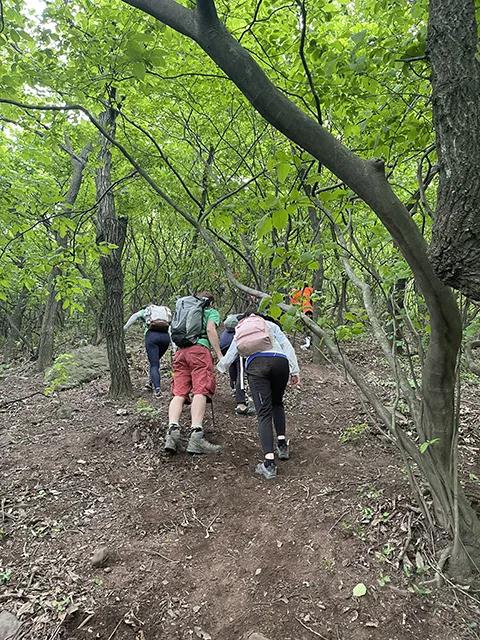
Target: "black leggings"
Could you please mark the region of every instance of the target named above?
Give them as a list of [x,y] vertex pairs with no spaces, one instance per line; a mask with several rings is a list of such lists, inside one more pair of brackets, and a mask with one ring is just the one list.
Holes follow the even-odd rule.
[[170,345],[170,337],[168,332],[164,332],[148,330],[145,335],[145,345],[150,367],[150,381],[155,389],[160,389],[160,372],[159,368],[160,364],[160,360]]
[[287,358],[278,356],[258,356],[248,365],[247,372],[250,388],[253,398],[257,415],[259,436],[264,454],[274,452],[273,432],[272,423],[278,436],[285,435],[286,425],[283,397],[289,378],[289,364]]

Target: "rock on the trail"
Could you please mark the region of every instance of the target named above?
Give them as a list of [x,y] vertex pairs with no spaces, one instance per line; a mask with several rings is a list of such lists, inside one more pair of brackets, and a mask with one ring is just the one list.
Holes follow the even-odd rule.
[[90,561],[92,566],[97,568],[100,567],[105,566],[110,557],[110,552],[107,546],[101,546],[96,548],[92,556]]
[[101,376],[109,370],[107,352],[105,346],[86,345],[74,350],[67,354],[60,354],[55,360],[53,365],[46,371],[44,380],[46,385],[51,385],[60,390],[72,388],[95,379]]
[[57,418],[62,419],[68,419],[72,417],[74,411],[73,407],[69,404],[65,402],[58,406],[58,407],[55,414]]
[[244,640],[269,640],[269,638],[268,638],[261,633],[255,632],[249,632],[244,636]]
[[17,617],[11,613],[3,609],[0,613],[0,640],[13,640],[13,639],[21,624]]

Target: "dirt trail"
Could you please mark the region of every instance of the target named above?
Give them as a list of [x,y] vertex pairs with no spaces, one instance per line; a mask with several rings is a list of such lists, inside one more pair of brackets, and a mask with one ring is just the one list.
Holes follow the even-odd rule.
[[[280,464],[278,479],[269,483],[253,476],[254,463],[260,459],[254,418],[234,416],[234,403],[223,377],[215,403],[216,431],[206,422],[211,439],[224,445],[223,453],[215,457],[165,456],[161,450],[161,437],[169,398],[118,403],[108,400],[106,379],[61,393],[61,409],[54,398],[37,397],[10,407],[0,415],[2,503],[0,553],[3,581],[0,607],[18,614],[24,622],[22,638],[101,638],[105,640],[144,640],[169,639],[240,640],[251,631],[261,632],[271,640],[356,639],[407,640],[451,640],[467,637],[454,608],[442,604],[436,597],[411,593],[395,562],[419,517],[408,497],[409,491],[391,449],[372,433],[357,443],[340,444],[339,435],[347,429],[370,420],[355,390],[335,368],[304,364],[302,391],[289,390],[287,401],[292,460]],[[16,372],[1,383],[0,397],[20,396],[33,388],[30,380]],[[90,558],[94,549],[105,544],[111,552],[106,567],[92,568]],[[367,585],[364,597],[352,597],[352,588],[359,583]],[[415,565],[415,535],[405,553]],[[140,363],[133,376],[139,389],[143,381]],[[35,377],[33,390],[42,388]]]

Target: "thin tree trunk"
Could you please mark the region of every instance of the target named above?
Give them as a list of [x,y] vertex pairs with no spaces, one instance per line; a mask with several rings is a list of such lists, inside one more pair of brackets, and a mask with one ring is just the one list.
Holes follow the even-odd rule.
[[[96,176],[96,188],[98,204],[96,219],[97,235],[97,242],[106,242],[117,247],[100,258],[100,263],[105,293],[103,315],[103,330],[106,340],[111,382],[109,392],[112,397],[117,398],[131,395],[133,391],[129,373],[123,330],[123,288],[124,280],[121,257],[126,235],[127,218],[116,216],[114,196],[111,186],[111,144],[105,137],[101,136],[101,146],[99,154],[99,166]],[[115,137],[115,123],[116,113],[114,109],[110,107],[100,115],[100,121],[111,136]]]
[[[312,286],[317,297],[321,296],[323,291],[324,275],[324,266],[323,255],[320,255],[317,259],[319,263],[319,267],[314,272],[312,280]],[[313,349],[313,362],[316,364],[325,364],[326,360],[323,350],[321,337],[313,333],[312,343]],[[314,207],[309,207],[308,212],[312,230],[313,246],[317,244],[320,236],[319,229],[321,222],[316,210]],[[322,310],[321,305],[318,299],[312,300],[313,315],[313,319],[316,323],[322,315]],[[307,195],[310,195],[309,190],[306,188]]]
[[340,295],[338,296],[336,309],[335,310],[335,320],[336,326],[340,326],[344,324],[344,314],[348,311],[347,304],[348,280],[347,276],[343,274],[341,282]]
[[61,273],[59,267],[54,267],[50,275],[49,292],[47,300],[45,304],[42,320],[36,366],[38,371],[43,371],[52,364],[54,351],[54,339],[55,325],[57,317],[58,305],[56,298],[55,278]]
[[27,293],[25,289],[22,289],[19,296],[12,313],[11,317],[7,316],[7,320],[9,325],[8,333],[5,348],[5,354],[8,360],[14,358],[16,354],[16,342],[18,339],[22,340],[22,331],[23,317],[25,312],[27,300]]
[[[36,367],[38,371],[42,371],[52,364],[54,353],[54,338],[56,322],[58,316],[59,306],[59,302],[56,298],[56,279],[61,273],[60,267],[56,266],[51,271],[49,282],[49,292],[47,300],[45,304],[41,327]],[[70,153],[72,170],[69,189],[64,202],[64,215],[68,216],[71,209],[76,200],[82,183],[83,173],[91,148],[90,144],[86,145],[79,156],[74,153],[68,140],[62,148]],[[68,246],[67,238],[55,232],[55,240],[58,246],[64,249]]]

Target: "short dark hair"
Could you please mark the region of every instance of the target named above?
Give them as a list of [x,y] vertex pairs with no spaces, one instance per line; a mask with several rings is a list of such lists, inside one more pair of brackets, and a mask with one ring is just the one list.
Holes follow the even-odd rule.
[[208,299],[210,304],[212,304],[214,301],[214,296],[211,292],[207,291],[201,291],[194,294],[199,298],[206,298]]

